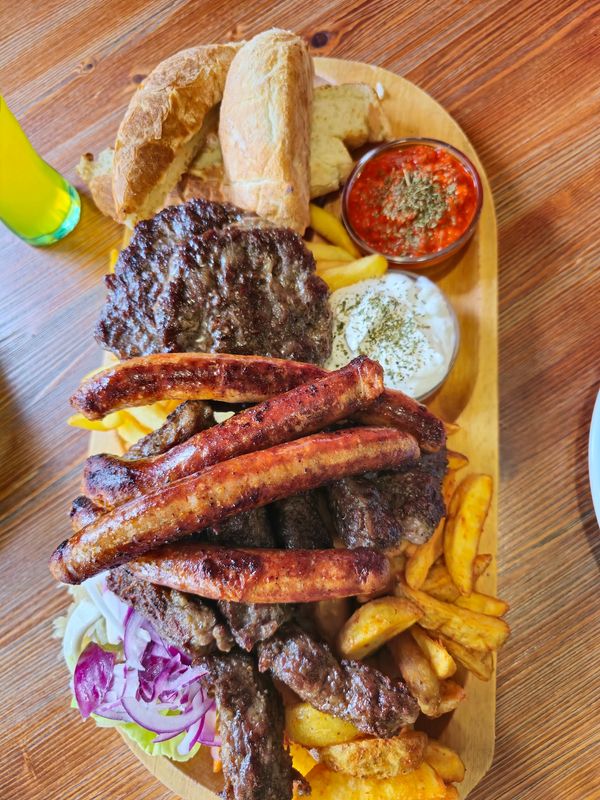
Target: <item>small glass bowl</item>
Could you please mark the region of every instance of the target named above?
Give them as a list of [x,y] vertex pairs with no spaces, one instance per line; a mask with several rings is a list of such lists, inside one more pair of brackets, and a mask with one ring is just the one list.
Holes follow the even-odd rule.
[[349,196],[356,181],[366,164],[382,152],[393,149],[399,149],[414,145],[427,145],[437,148],[443,148],[458,160],[472,178],[476,194],[476,203],[474,215],[469,225],[460,237],[450,244],[438,251],[418,256],[400,256],[383,252],[381,253],[391,263],[414,269],[421,269],[438,264],[460,251],[473,236],[479,220],[483,199],[483,189],[480,177],[474,165],[466,155],[452,145],[436,139],[415,137],[394,140],[380,145],[364,154],[355,165],[344,187],[342,195],[342,220],[350,236],[359,249],[367,253],[380,253],[358,235],[351,224],[347,210]]

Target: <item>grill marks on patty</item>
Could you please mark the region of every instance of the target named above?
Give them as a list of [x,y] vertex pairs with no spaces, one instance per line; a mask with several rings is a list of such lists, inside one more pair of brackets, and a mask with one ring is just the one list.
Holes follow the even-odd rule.
[[197,350],[273,356],[323,364],[331,350],[332,320],[326,284],[316,276],[314,260],[299,236],[290,230],[277,228],[232,206],[198,199],[162,210],[151,219],[137,224],[129,246],[122,251],[113,274],[106,277],[108,296],[95,333],[99,343],[122,359],[152,353]]

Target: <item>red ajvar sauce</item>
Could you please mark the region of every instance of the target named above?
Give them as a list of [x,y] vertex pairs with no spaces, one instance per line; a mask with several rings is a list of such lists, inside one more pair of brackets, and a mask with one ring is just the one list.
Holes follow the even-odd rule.
[[473,220],[477,206],[477,190],[473,177],[458,159],[445,148],[422,144],[415,144],[383,151],[367,161],[351,187],[347,200],[347,214],[349,222],[359,236],[375,251],[394,256],[419,256],[437,252],[459,239]]

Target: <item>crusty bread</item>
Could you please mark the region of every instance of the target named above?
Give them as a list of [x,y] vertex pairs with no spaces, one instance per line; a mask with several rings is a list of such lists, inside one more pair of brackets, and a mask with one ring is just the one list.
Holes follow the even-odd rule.
[[119,128],[115,145],[113,176],[113,193],[118,217],[124,222],[126,218],[141,219],[151,215],[161,206],[168,192],[173,188],[202,143],[205,132],[203,125],[207,112],[221,100],[228,69],[241,43],[198,46],[182,51],[163,61],[153,70],[134,95]]
[[112,187],[113,163],[114,152],[113,148],[106,148],[95,157],[90,152],[82,155],[76,168],[76,172],[88,186],[95,204],[102,213],[115,219],[118,218],[114,202]]
[[320,85],[314,92],[311,138],[310,173],[310,197],[317,197],[338,189],[343,183],[353,167],[353,160],[348,150],[362,146],[366,143],[387,140],[391,135],[391,129],[375,90],[367,84]]
[[307,47],[301,38],[290,32],[274,29],[260,34],[242,47],[233,60],[227,78],[221,106],[219,133],[229,197],[233,203],[255,212],[279,225],[292,228],[302,234],[309,223],[309,167],[310,133],[314,69]]

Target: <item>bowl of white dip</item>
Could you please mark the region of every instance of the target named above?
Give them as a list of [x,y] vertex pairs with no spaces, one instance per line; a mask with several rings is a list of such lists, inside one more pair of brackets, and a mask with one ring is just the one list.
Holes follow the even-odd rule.
[[399,390],[416,399],[423,400],[441,386],[452,369],[459,348],[459,328],[456,315],[447,297],[438,286],[426,277],[402,271],[393,270],[381,277],[365,280],[335,291],[329,296],[334,320],[332,353],[326,364],[327,369],[338,369],[360,354],[365,355],[379,362],[383,368],[386,387]]

